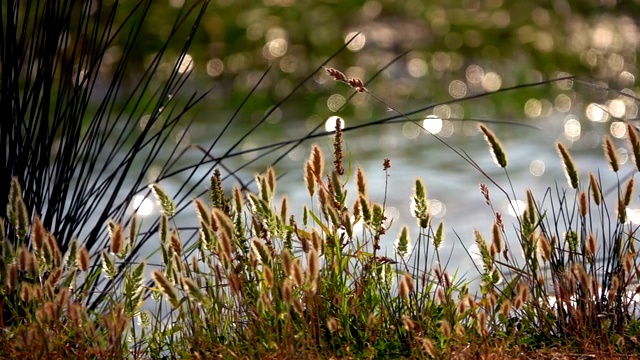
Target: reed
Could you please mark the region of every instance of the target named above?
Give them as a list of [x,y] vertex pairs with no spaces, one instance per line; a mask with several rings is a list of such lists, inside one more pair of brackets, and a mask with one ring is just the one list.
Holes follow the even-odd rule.
[[[118,3],[98,8],[103,16],[91,17],[87,6],[71,1],[56,7],[43,1],[2,4],[2,73],[0,107],[15,120],[0,123],[0,141],[9,151],[0,170],[0,196],[7,205],[0,208],[0,307],[3,311],[0,350],[7,358],[187,358],[512,358],[583,354],[605,357],[638,352],[637,281],[639,277],[636,227],[627,220],[627,210],[633,198],[635,181],[616,179],[617,199],[607,198],[600,179],[591,173],[586,187],[565,144],[556,144],[572,192],[559,186],[542,195],[526,191],[526,210],[509,225],[493,207],[488,184],[480,184],[480,193],[493,215],[490,244],[478,229],[473,236],[479,276],[468,278],[449,271],[440,253],[444,239],[444,223],[434,224],[425,181],[417,178],[410,198],[418,234],[403,226],[394,249],[386,253],[380,242],[388,236],[386,194],[394,189],[372,187],[359,166],[352,175],[344,142],[358,126],[343,129],[338,122],[332,134],[333,158],[326,160],[320,145],[311,145],[309,159],[301,170],[301,185],[309,191],[308,205],[274,201],[281,190],[273,166],[228,192],[225,181],[236,174],[220,162],[243,152],[234,150],[242,139],[216,158],[205,148],[200,162],[172,170],[179,157],[176,147],[161,174],[148,185],[143,175],[160,150],[170,148],[168,135],[202,96],[194,96],[181,104],[175,95],[185,84],[188,74],[174,68],[165,82],[153,80],[171,42],[183,43],[177,59],[184,59],[208,2],[203,0],[183,9],[172,25],[169,39],[132,89],[123,85],[127,62],[153,1],[141,1],[117,23]],[[208,192],[191,203],[193,188],[169,195],[160,183],[169,176],[189,171],[188,181],[204,165],[211,175]],[[141,232],[136,218],[124,216],[134,194],[153,192],[163,210],[149,231]],[[348,77],[337,69],[326,67],[331,57],[308,76],[307,80],[324,68],[328,76],[344,84],[346,90],[372,97],[386,108],[394,109],[367,87],[370,81]],[[115,38],[127,34],[121,62],[104,86],[98,65]],[[431,134],[487,179],[508,201],[516,197],[503,189],[515,187],[490,177],[471,157]],[[481,125],[493,158],[508,176],[506,150],[493,130]],[[187,206],[194,206],[199,227],[190,238],[174,219]],[[264,154],[330,134],[313,131],[303,137],[250,150]],[[430,105],[371,122],[365,126],[416,121],[409,117],[434,107]],[[74,47],[66,34],[71,19],[80,23],[89,45]],[[159,241],[160,264],[150,264],[139,251],[152,237]],[[610,139],[605,139],[604,156],[617,175],[622,165]],[[637,163],[638,134],[629,126],[629,145]],[[119,166],[99,168],[95,165],[102,155]],[[389,158],[382,159],[382,178],[393,172]],[[502,89],[496,94],[551,83],[544,82]],[[132,130],[144,114],[150,114],[140,133]],[[106,139],[116,131],[124,135],[108,145]],[[136,161],[143,163],[141,174],[130,170]],[[351,185],[355,185],[356,197],[347,197]],[[332,161],[331,173],[325,173],[326,161]],[[469,288],[477,281],[479,290],[474,294]],[[247,135],[266,120],[268,112]],[[481,97],[476,95],[458,101],[469,101]],[[31,10],[32,17],[17,16]],[[186,25],[186,38],[178,36]]]

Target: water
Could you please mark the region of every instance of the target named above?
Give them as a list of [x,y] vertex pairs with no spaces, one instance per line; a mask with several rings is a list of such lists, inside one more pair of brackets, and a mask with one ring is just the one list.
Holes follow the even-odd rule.
[[[445,225],[445,241],[440,253],[449,270],[473,277],[478,273],[466,251],[474,242],[473,229],[479,230],[489,242],[494,215],[479,191],[479,183],[486,183],[489,187],[494,210],[503,214],[512,249],[517,254],[515,238],[512,229],[517,226],[509,200],[496,186],[459,156],[424,131],[411,124],[392,124],[366,128],[345,134],[345,153],[353,168],[357,165],[363,168],[367,177],[371,202],[385,203],[387,216],[394,221],[382,243],[384,252],[391,256],[393,249],[392,245],[402,225],[409,225],[414,239],[418,232],[416,221],[411,215],[410,206],[415,178],[421,178],[426,184],[433,214],[434,227],[442,221]],[[486,173],[508,193],[512,200],[526,201],[525,190],[531,189],[537,200],[541,200],[549,189],[555,194],[556,188],[569,188],[555,144],[558,140],[567,145],[577,165],[583,189],[587,189],[589,171],[602,175],[604,190],[616,186],[616,176],[611,172],[602,152],[601,139],[611,130],[611,122],[581,121],[579,134],[567,132],[566,117],[557,115],[540,120],[524,120],[520,122],[529,126],[487,124],[502,142],[509,157],[508,175],[494,163],[483,136],[477,129],[477,122],[451,122],[453,131],[442,138],[452,147],[468,154]],[[294,150],[275,166],[277,174],[282,176],[278,183],[275,205],[285,193],[290,201],[290,212],[299,215],[303,205],[311,203],[303,181],[303,165],[309,155],[311,144],[315,143],[321,146],[327,158],[327,168],[331,168],[332,137],[324,137],[308,141]],[[251,148],[302,136],[307,132],[303,125],[287,125],[280,123],[266,125],[241,144],[238,150]],[[216,132],[214,125],[199,122],[189,130],[184,144],[199,144],[208,149]],[[281,152],[260,159],[237,173],[245,182],[266,168]],[[620,177],[623,182],[634,169],[630,156],[625,154],[627,146],[626,140],[614,138],[616,147],[620,147],[622,167]],[[219,156],[247,131],[247,127],[235,127],[214,150],[214,155]],[[186,172],[172,177],[160,185],[172,195],[188,180]],[[261,151],[227,159],[223,162],[229,169],[235,169],[254,159]],[[179,226],[198,226],[191,205],[188,211],[178,216],[174,222]],[[195,149],[188,149],[181,163],[187,164],[198,163],[203,153]],[[205,166],[198,170],[194,179],[206,179],[196,189],[205,192],[211,168]],[[390,158],[392,164],[387,177],[382,168],[383,158]],[[353,205],[355,189],[350,185],[348,204]],[[615,209],[616,192],[612,190],[610,209]],[[228,189],[238,184],[230,178],[225,181]],[[149,253],[159,244],[149,244]],[[567,195],[572,200],[575,193],[572,189]],[[156,163],[162,164],[164,159],[162,154]],[[158,216],[157,210],[153,210],[150,217]],[[637,209],[637,199],[630,206]]]

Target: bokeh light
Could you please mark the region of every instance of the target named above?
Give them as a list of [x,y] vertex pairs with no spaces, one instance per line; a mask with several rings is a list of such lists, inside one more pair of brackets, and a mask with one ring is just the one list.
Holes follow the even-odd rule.
[[330,132],[335,132],[336,126],[336,122],[338,121],[342,130],[345,126],[345,122],[343,118],[336,116],[331,116],[326,120],[325,125],[325,131]]
[[545,170],[545,162],[542,160],[533,160],[530,164],[529,170],[532,175],[537,176],[541,176],[544,174]]
[[511,200],[509,204],[507,205],[508,209],[507,210],[509,215],[514,216],[512,217],[517,217],[521,216],[524,212],[526,208],[526,204],[521,200]]
[[435,115],[427,115],[423,121],[422,125],[424,129],[425,130],[433,134],[437,134],[441,131],[443,126],[443,122],[441,118]]
[[355,52],[356,51],[360,51],[365,46],[366,42],[366,37],[363,33],[353,32],[349,32],[344,38],[345,43],[349,42],[349,40],[353,39],[347,46],[348,49]]
[[576,141],[580,138],[581,134],[581,124],[576,118],[572,116],[568,116],[564,124],[564,135],[566,139],[572,141]]

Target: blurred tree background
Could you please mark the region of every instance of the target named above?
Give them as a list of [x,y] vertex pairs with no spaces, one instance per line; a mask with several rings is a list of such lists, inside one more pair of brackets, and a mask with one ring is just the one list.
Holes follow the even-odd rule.
[[[411,51],[386,69],[369,87],[374,94],[406,110],[431,103],[570,74],[633,94],[639,92],[636,80],[640,14],[639,1],[593,0],[584,1],[558,0],[539,1],[483,0],[390,1],[386,0],[322,1],[298,0],[213,0],[186,62],[181,62],[186,71],[193,71],[192,82],[195,90],[214,88],[207,101],[208,112],[219,114],[233,109],[258,81],[268,66],[273,67],[246,108],[259,117],[356,33],[361,34],[329,65],[364,80],[406,51]],[[449,107],[441,117],[507,116],[515,118],[543,116],[554,110],[567,111],[586,93],[568,91],[570,84],[514,92],[509,95],[473,101],[473,107]],[[299,91],[296,100],[290,103],[287,118],[304,119],[316,113],[334,110],[344,102],[350,91],[320,72]],[[136,68],[144,68],[161,45],[171,26],[162,21],[190,6],[191,0],[166,0],[166,6],[154,8],[143,34],[144,43],[134,59]],[[382,107],[371,106],[373,100],[363,96],[354,99],[342,113],[364,121]],[[627,100],[615,114],[628,118],[637,117],[637,105]],[[118,47],[114,45],[110,62],[105,64],[106,75],[118,64]],[[283,114],[275,113],[272,122],[278,122]],[[134,6],[135,1],[124,1],[120,4]],[[174,64],[164,64],[168,74]],[[588,95],[600,96],[591,89]]]

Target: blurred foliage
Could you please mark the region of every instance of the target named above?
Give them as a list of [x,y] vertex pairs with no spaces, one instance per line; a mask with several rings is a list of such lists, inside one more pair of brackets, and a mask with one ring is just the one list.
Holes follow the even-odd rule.
[[[534,81],[570,74],[599,81],[608,86],[634,94],[638,92],[636,80],[640,14],[639,1],[593,0],[585,1],[555,0],[526,2],[513,0],[355,1],[264,0],[260,2],[244,0],[213,0],[192,49],[194,91],[214,87],[208,103],[212,110],[224,110],[239,104],[269,66],[273,68],[252,98],[248,108],[262,115],[267,108],[286,95],[300,81],[357,32],[362,33],[351,46],[329,64],[349,75],[366,79],[405,51],[410,51],[387,69],[369,87],[375,94],[404,109]],[[320,72],[298,92],[298,99],[291,106],[299,117],[328,112],[345,100],[338,95],[333,104],[329,99],[331,92],[347,97],[349,91]],[[484,99],[474,102],[472,109],[454,109],[450,116],[490,116],[494,115],[522,117],[524,103],[533,96],[550,96],[546,106],[553,106],[554,90],[569,90],[547,87],[542,89],[518,91],[508,97]],[[144,41],[136,57],[130,60],[139,62],[136,66],[143,68],[162,44],[171,26],[163,21],[194,4],[188,0],[165,0],[168,6],[155,7],[143,34]],[[372,115],[370,99],[357,96],[345,111],[357,118],[366,119]],[[113,50],[115,57],[105,70],[106,75],[117,66],[117,45]],[[585,95],[569,92],[569,99]],[[125,1],[124,5],[135,6],[136,1]],[[176,64],[165,64],[169,69]]]

